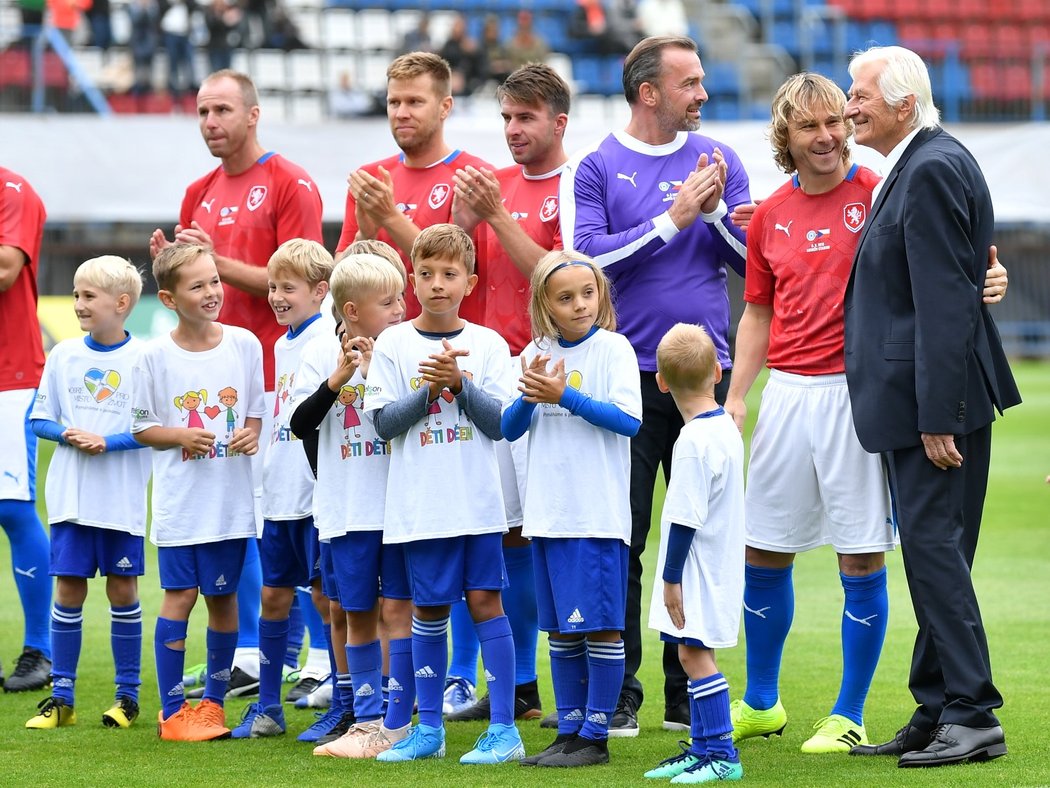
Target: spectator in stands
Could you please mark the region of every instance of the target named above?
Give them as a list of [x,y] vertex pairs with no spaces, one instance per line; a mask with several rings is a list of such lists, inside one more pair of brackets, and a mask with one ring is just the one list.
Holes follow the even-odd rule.
[[113,41],[110,0],[93,0],[87,12],[89,22],[91,30],[91,44],[105,51],[112,45]]
[[291,51],[297,49],[307,49],[311,46],[303,40],[297,24],[282,3],[276,2],[271,9],[269,34],[265,41],[265,46],[286,51]]
[[198,87],[194,67],[194,51],[190,37],[197,6],[191,4],[191,0],[171,0],[161,17],[160,27],[166,52],[168,57],[168,89],[174,98],[196,92]]
[[466,20],[462,14],[457,14],[453,21],[448,38],[437,53],[448,62],[452,70],[452,92],[454,96],[471,94],[484,82],[485,72],[483,54],[476,41],[468,35]]
[[529,63],[544,63],[551,50],[548,43],[533,29],[533,14],[526,10],[520,10],[517,15],[517,27],[515,33],[507,43],[506,48],[507,56],[513,70]]
[[84,12],[90,8],[92,0],[47,0],[47,6],[50,24],[61,33],[68,43],[72,43],[73,35],[80,24]]
[[21,16],[22,30],[22,42],[28,44],[32,37],[39,33],[43,23],[43,17],[45,5],[45,0],[18,0],[18,4]]
[[159,44],[159,10],[156,0],[133,0],[126,8],[130,19],[131,31],[129,44],[134,66],[134,81],[132,91],[134,95],[140,96],[153,91],[153,60]]
[[640,0],[637,6],[637,18],[640,31],[644,36],[686,36],[689,32],[689,25],[684,5],[682,0]]
[[642,37],[638,31],[634,5],[631,0],[577,0],[577,8],[570,24],[570,36],[586,43],[589,54],[604,55],[626,55]]
[[208,34],[207,48],[211,72],[231,68],[233,49],[240,45],[245,17],[243,9],[235,0],[214,0],[204,11],[204,19]]
[[503,43],[499,17],[494,14],[490,14],[485,17],[482,33],[481,47],[485,62],[487,78],[498,83],[502,84],[515,68],[510,58],[506,45]]
[[428,13],[423,13],[420,17],[416,28],[406,32],[401,45],[401,53],[414,52],[436,52],[431,36],[429,28],[430,19]]
[[338,85],[330,91],[328,98],[331,117],[339,119],[344,119],[376,114],[377,108],[377,102],[369,93],[353,85],[350,73],[344,70],[340,73]]

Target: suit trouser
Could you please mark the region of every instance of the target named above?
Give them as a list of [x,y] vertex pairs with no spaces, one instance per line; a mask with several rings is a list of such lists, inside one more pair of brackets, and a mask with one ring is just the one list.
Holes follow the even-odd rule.
[[913,653],[909,685],[918,706],[910,723],[927,731],[935,725],[951,723],[974,727],[990,727],[1000,724],[992,710],[1001,707],[1003,700],[992,681],[987,641],[970,572],[977,545],[988,477],[991,424],[954,440],[964,462],[959,469],[940,470],[928,459],[922,445],[885,454],[898,522],[905,570],[918,627]]
[[[632,519],[632,533],[629,557],[626,613],[623,637],[625,648],[625,674],[622,692],[632,694],[640,706],[644,696],[643,689],[636,675],[641,665],[642,653],[641,599],[642,595],[642,557],[650,529],[654,491],[658,469],[662,463],[665,481],[669,479],[674,444],[683,425],[683,420],[671,396],[660,392],[653,372],[641,371],[641,386],[643,415],[640,431],[631,441],[631,465],[630,496]],[[677,645],[663,643],[663,661],[665,706],[673,706],[687,699],[687,677],[679,662]],[[730,371],[726,370],[716,389],[716,400],[723,404],[729,385]]]

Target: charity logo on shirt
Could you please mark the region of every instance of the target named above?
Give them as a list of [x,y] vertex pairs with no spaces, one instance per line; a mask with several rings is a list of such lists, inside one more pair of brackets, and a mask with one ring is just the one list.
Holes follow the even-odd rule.
[[[238,403],[238,391],[232,387],[227,386],[218,391],[218,404],[208,405],[208,393],[206,389],[189,390],[173,398],[173,402],[180,415],[180,419],[186,428],[209,429],[205,426],[204,417],[208,418],[211,428],[216,428],[216,440],[207,455],[196,455],[183,448],[182,461],[225,458],[239,456],[240,452],[229,450],[229,444],[238,426],[238,413],[234,406]],[[225,440],[218,438],[221,431]]]
[[363,411],[366,388],[364,384],[347,384],[341,388],[334,406],[336,416],[343,429],[343,442],[340,447],[340,457],[344,460],[356,457],[368,457],[389,455],[391,450],[388,442],[377,437],[373,439],[366,438],[362,440],[360,428],[362,424],[361,415]]
[[[438,397],[428,405],[425,428],[419,432],[420,446],[442,445],[462,441],[474,440],[473,427],[456,402],[456,416],[450,416],[451,408],[445,408],[445,404],[455,404],[455,396],[446,388],[441,390]],[[428,384],[422,377],[410,378],[410,386],[414,392]],[[469,379],[474,378],[469,371],[463,371],[463,375]]]
[[[68,390],[73,406],[78,409],[82,408],[96,412],[119,414],[126,414],[129,401],[128,392],[119,390],[123,379],[118,371],[111,369],[100,369],[92,366],[83,374],[83,385],[70,385]],[[47,397],[39,391],[36,397],[37,403],[43,403]]]
[[[589,396],[586,392],[582,392],[583,376],[580,371],[575,369],[567,371],[566,378],[566,386],[574,389]],[[547,411],[544,415],[570,416],[572,414],[557,403],[542,403],[542,407]]]

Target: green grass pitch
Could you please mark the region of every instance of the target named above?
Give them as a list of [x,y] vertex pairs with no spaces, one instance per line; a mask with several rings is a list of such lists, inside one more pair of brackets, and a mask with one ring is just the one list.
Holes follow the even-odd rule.
[[[781,691],[790,719],[783,738],[743,742],[741,749],[746,784],[814,786],[960,786],[983,785],[1032,786],[1050,784],[1050,748],[1047,744],[1047,712],[1050,702],[1046,670],[1050,638],[1050,537],[1046,532],[1050,487],[1043,482],[1050,469],[1050,364],[1026,363],[1015,366],[1025,403],[995,425],[993,464],[981,544],[974,573],[989,637],[996,680],[1007,702],[1001,712],[1010,753],[992,763],[925,770],[898,770],[893,759],[859,759],[846,756],[802,756],[798,750],[814,722],[829,712],[838,686],[841,595],[833,552],[827,549],[800,556],[795,573],[796,616],[785,654]],[[339,782],[369,786],[643,785],[642,773],[675,750],[679,736],[661,730],[662,698],[657,638],[649,631],[641,676],[648,695],[640,713],[641,735],[634,740],[613,740],[611,765],[576,772],[502,767],[460,767],[458,758],[483,730],[483,724],[448,724],[448,755],[444,761],[384,765],[312,757],[309,746],[296,742],[295,735],[313,721],[311,712],[288,709],[289,735],[280,739],[186,744],[160,743],[153,723],[158,707],[152,653],[153,621],[160,604],[154,550],[149,550],[149,572],[140,586],[144,616],[142,718],[128,731],[103,728],[100,715],[111,703],[113,689],[107,608],[102,580],[92,581],[85,611],[84,644],[77,685],[77,726],[53,731],[30,731],[22,727],[46,693],[0,694],[0,780],[6,785],[321,785]],[[899,553],[889,555],[891,618],[886,644],[867,706],[866,727],[873,741],[889,737],[908,717],[913,706],[907,687],[907,668],[915,628]],[[6,603],[0,610],[0,657],[8,673],[22,641],[21,615],[5,550],[0,567]],[[737,698],[745,682],[743,645],[717,654]],[[188,663],[202,662],[205,613],[201,604],[192,618]],[[520,725],[527,749],[533,753],[547,744],[552,736],[532,722]],[[546,654],[541,638],[540,679],[545,709],[553,708]],[[651,583],[657,532],[654,527],[645,583]],[[246,702],[233,701],[227,711],[235,720]],[[757,410],[757,396],[751,396],[752,414]],[[42,448],[42,467],[50,452]]]

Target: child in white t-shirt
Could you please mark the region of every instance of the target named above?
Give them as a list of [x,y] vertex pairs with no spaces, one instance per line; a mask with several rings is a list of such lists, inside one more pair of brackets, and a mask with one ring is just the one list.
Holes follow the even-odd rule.
[[316,532],[312,515],[314,477],[302,442],[291,430],[288,422],[292,407],[290,399],[303,350],[313,338],[331,334],[334,325],[330,314],[321,312],[321,306],[329,290],[328,280],[334,264],[331,254],[319,243],[304,239],[292,239],[280,245],[267,263],[269,302],[278,323],[289,330],[274,342],[275,376],[279,382],[274,404],[273,423],[263,461],[262,507],[263,531],[259,546],[262,573],[261,614],[258,622],[260,661],[258,702],[250,703],[232,734],[233,739],[280,736],[287,730],[280,694],[289,635],[289,617],[297,587],[320,586],[320,573],[313,570],[318,561]]
[[532,539],[540,629],[549,633],[552,675],[558,718],[558,735],[548,748],[525,761],[528,765],[570,767],[608,763],[608,726],[618,700],[624,673],[624,647],[621,635],[625,622],[627,569],[631,530],[630,503],[630,439],[641,425],[640,377],[636,355],[625,337],[615,332],[616,320],[607,280],[593,260],[575,252],[554,251],[542,258],[533,273],[530,311],[535,339],[522,353],[521,396],[507,403],[501,419],[505,438],[513,441],[528,432],[529,444],[523,535]]
[[45,493],[51,536],[50,574],[57,577],[55,601],[51,616],[53,694],[39,704],[40,712],[25,724],[28,729],[51,729],[75,724],[74,689],[82,639],[83,607],[88,591],[88,579],[98,573],[106,576],[106,592],[110,603],[111,639],[117,688],[115,704],[102,715],[103,725],[127,729],[137,717],[141,659],[142,621],[137,580],[144,572],[144,539],[146,528],[146,488],[150,473],[150,456],[132,436],[132,370],[143,344],[123,328],[142,291],[142,275],[130,262],[114,255],[90,259],[79,266],[73,278],[74,309],[85,338],[60,341],[50,352],[29,421],[36,436],[58,442],[49,467]]
[[[157,546],[160,578],[164,594],[154,636],[159,691],[162,703],[158,731],[163,740],[194,741],[228,737],[223,702],[237,642],[238,626],[236,592],[248,540],[256,537],[252,477],[250,456],[256,454],[264,409],[261,343],[250,331],[216,322],[223,302],[223,289],[210,250],[195,244],[172,244],[159,253],[152,264],[161,303],[179,316],[176,329],[147,343],[135,368],[134,432],[138,441],[153,448],[152,539]],[[188,619],[199,593],[204,595],[209,615],[207,638],[208,665],[203,701],[193,709],[185,700],[182,682]],[[224,389],[227,402],[235,395],[238,403],[233,431],[227,429],[228,408],[218,404],[217,394]]]
[[382,541],[404,546],[414,605],[412,644],[420,722],[407,737],[376,757],[381,763],[444,756],[442,705],[447,668],[447,632],[450,607],[465,596],[479,639],[490,692],[490,726],[460,763],[491,764],[522,759],[525,750],[514,722],[514,653],[510,624],[502,608],[501,593],[505,580],[501,543],[507,525],[494,444],[500,439],[500,403],[509,396],[509,346],[495,331],[460,319],[459,306],[476,284],[473,245],[468,235],[455,225],[440,224],[424,229],[413,244],[411,280],[423,312],[415,320],[385,329],[374,345],[364,403],[379,437],[392,443]]
[[649,626],[661,632],[662,641],[678,644],[679,659],[689,679],[691,745],[644,775],[649,778],[669,778],[676,784],[740,780],[744,774],[732,738],[728,682],[715,663],[714,649],[736,646],[743,598],[744,568],[744,509],[743,442],[734,421],[715,400],[714,389],[722,374],[713,344],[701,326],[677,324],[662,338],[657,349],[657,384],[664,393],[670,392],[686,423],[673,449],[672,471],[661,518],[661,539]]

